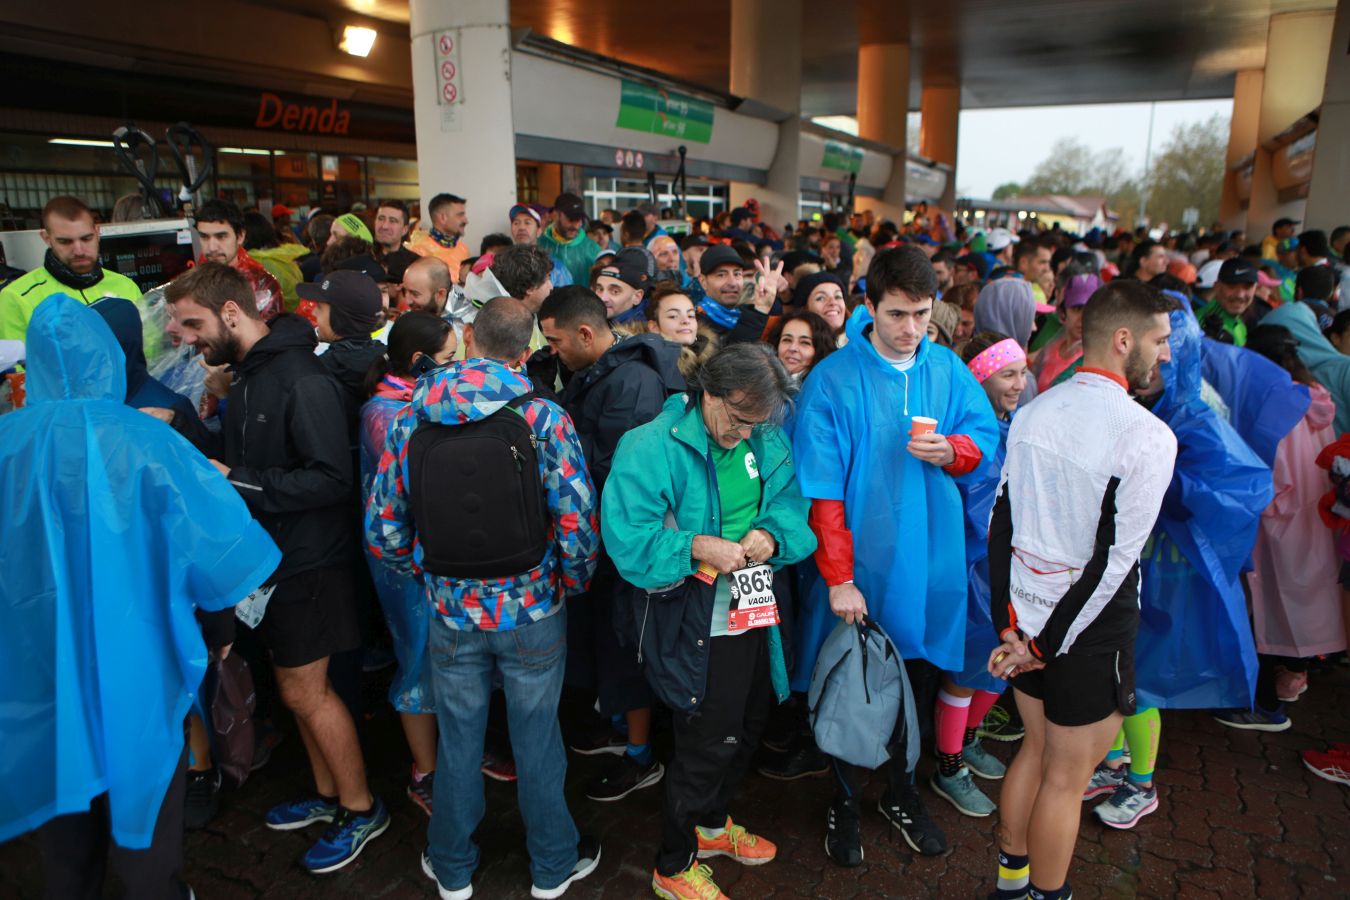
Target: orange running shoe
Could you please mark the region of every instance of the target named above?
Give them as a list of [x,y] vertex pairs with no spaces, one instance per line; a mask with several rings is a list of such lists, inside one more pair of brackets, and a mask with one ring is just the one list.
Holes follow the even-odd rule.
[[749,833],[743,826],[735,825],[728,816],[723,832],[715,838],[706,837],[701,830],[696,828],[698,850],[697,856],[701,859],[722,855],[729,857],[745,865],[762,865],[775,858],[777,850],[776,845],[765,838]]
[[711,879],[711,870],[709,866],[701,864],[695,864],[687,870],[670,877],[663,876],[653,870],[652,887],[656,895],[667,900],[729,900]]

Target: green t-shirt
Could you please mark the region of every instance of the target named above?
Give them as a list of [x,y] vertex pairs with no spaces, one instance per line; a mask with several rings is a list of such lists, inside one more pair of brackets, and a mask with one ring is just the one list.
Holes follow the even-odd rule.
[[[717,478],[722,523],[721,538],[738,542],[748,533],[758,512],[761,498],[761,484],[756,458],[748,442],[744,440],[729,451],[712,443],[711,453]],[[719,577],[717,581],[710,636],[747,633],[743,631],[728,632],[727,624],[730,608],[730,590],[726,577]]]

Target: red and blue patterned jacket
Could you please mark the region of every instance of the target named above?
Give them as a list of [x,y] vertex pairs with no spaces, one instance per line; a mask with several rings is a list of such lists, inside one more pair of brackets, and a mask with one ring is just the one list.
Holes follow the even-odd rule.
[[[572,421],[558,405],[535,398],[520,410],[538,439],[538,463],[553,524],[553,543],[538,567],[516,576],[484,580],[443,578],[426,573],[425,582],[428,599],[449,626],[457,630],[503,631],[544,619],[560,609],[563,598],[585,591],[596,566],[599,538],[596,517],[596,496]],[[410,405],[393,420],[371,489],[365,516],[365,540],[373,556],[404,576],[421,576],[421,553],[407,493],[406,460],[409,438],[422,421],[452,425],[481,420],[532,389],[528,380],[499,361],[478,358],[462,361],[418,382]]]

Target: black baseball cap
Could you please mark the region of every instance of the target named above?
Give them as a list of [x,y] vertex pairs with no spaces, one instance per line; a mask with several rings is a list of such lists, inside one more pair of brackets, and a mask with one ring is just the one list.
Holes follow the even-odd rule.
[[1235,257],[1224,261],[1217,276],[1217,282],[1232,284],[1256,284],[1258,280],[1258,268],[1251,260],[1240,257]]
[[648,288],[655,273],[655,261],[650,252],[640,247],[628,247],[620,250],[597,272],[597,276],[613,277],[638,290],[644,290]]
[[369,254],[361,254],[342,261],[334,267],[334,271],[353,271],[362,273],[378,284],[391,280],[385,269]]
[[686,250],[692,247],[706,247],[710,246],[710,242],[705,234],[697,233],[693,233],[685,236],[680,242],[680,246],[681,250]]
[[553,204],[553,210],[559,212],[569,220],[586,220],[584,201],[580,197],[574,194],[565,192],[558,195]]
[[975,270],[981,282],[988,277],[988,263],[984,256],[977,253],[970,253],[958,257],[955,261],[955,265],[967,267]]
[[1272,226],[1272,231],[1284,227],[1300,224],[1300,220],[1294,220],[1283,216],[1275,221]]
[[719,267],[726,265],[733,265],[739,269],[744,268],[745,264],[741,257],[734,249],[727,245],[721,244],[711,246],[703,255],[700,260],[700,275],[709,275]]
[[383,308],[382,294],[377,284],[369,277],[358,271],[336,269],[317,283],[303,282],[296,285],[296,293],[302,299],[330,304],[359,316],[376,316]]

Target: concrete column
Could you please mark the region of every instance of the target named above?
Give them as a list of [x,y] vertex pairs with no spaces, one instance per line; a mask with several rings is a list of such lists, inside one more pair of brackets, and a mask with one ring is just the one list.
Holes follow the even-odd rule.
[[[1326,79],[1334,15],[1333,10],[1273,14],[1270,19],[1257,140],[1262,145],[1320,104]],[[1272,223],[1281,216],[1303,219],[1304,201],[1280,204],[1272,175],[1272,152],[1258,145],[1253,174],[1252,194],[1248,210],[1246,231],[1250,240],[1258,240],[1269,234]]]
[[1230,135],[1225,160],[1225,172],[1221,195],[1219,217],[1226,229],[1240,229],[1245,227],[1246,213],[1237,192],[1237,177],[1229,168],[1236,162],[1253,153],[1257,146],[1257,135],[1261,105],[1263,70],[1253,69],[1236,72],[1232,112],[1230,120]]
[[1328,60],[1324,93],[1316,141],[1313,170],[1305,212],[1305,227],[1322,229],[1328,232],[1339,225],[1350,224],[1350,211],[1347,207],[1347,200],[1350,196],[1350,0],[1340,0],[1337,8],[1331,46],[1332,52]]
[[897,225],[903,224],[905,205],[906,132],[909,96],[910,49],[908,43],[873,43],[860,45],[858,54],[857,115],[860,137],[886,144],[896,149],[891,175],[881,199],[859,198],[858,209],[872,209],[882,218],[892,219]]
[[961,89],[957,86],[925,85],[922,90],[920,105],[920,122],[919,153],[928,159],[951,166],[952,171],[939,204],[950,218],[954,214],[956,183],[956,171]]
[[510,74],[511,51],[508,0],[410,0],[410,22],[414,103],[420,197],[425,211],[432,196],[446,191],[466,198],[469,220],[470,246],[477,246],[480,236],[503,229],[505,211],[516,202],[516,168]]
[[730,93],[769,105],[789,115],[779,126],[778,147],[764,187],[734,182],[730,185],[729,198],[734,208],[751,196],[759,200],[762,219],[781,233],[788,222],[795,225],[799,217],[800,179],[801,38],[802,0],[731,0],[731,38]]

